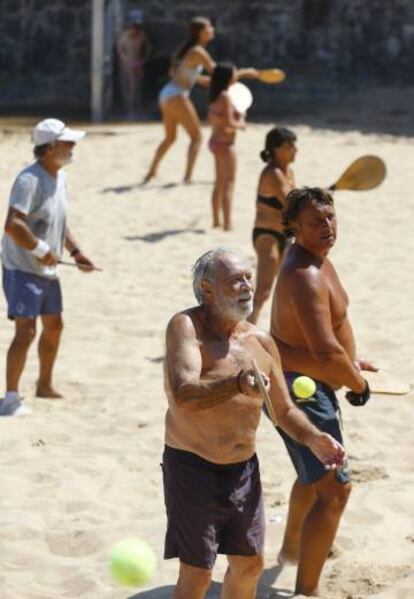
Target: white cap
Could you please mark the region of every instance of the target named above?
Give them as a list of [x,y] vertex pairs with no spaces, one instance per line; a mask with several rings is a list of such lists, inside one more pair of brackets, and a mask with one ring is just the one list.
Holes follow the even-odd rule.
[[71,128],[66,127],[65,123],[57,119],[49,118],[38,123],[31,132],[31,141],[36,146],[51,143],[58,140],[61,141],[76,142],[82,139],[85,135],[84,131],[69,129]]

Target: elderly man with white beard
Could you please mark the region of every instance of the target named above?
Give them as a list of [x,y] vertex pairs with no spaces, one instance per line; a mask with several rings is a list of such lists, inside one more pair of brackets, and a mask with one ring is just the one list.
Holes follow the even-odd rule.
[[328,469],[334,469],[343,463],[344,451],[340,444],[327,434],[319,432],[294,405],[289,396],[281,369],[279,356],[274,342],[270,336],[246,321],[253,308],[253,284],[251,270],[239,256],[222,247],[208,252],[198,259],[193,269],[193,287],[198,305],[175,315],[168,325],[166,337],[165,384],[169,405],[166,417],[165,447],[163,461],[164,490],[168,524],[165,545],[165,559],[178,557],[180,561],[179,579],[173,595],[174,599],[203,599],[207,593],[217,553],[227,554],[228,568],[222,588],[222,599],[254,599],[263,564],[264,520],[262,493],[255,441],[263,400],[252,366],[252,359],[256,361],[280,427],[299,442],[307,446]]

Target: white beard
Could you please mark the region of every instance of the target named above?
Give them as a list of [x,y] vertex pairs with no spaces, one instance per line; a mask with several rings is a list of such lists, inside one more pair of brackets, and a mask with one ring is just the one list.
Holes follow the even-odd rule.
[[68,156],[65,158],[60,158],[56,159],[56,162],[59,166],[61,168],[73,162],[73,158],[72,156]]
[[252,312],[253,308],[253,296],[249,296],[249,301],[242,304],[235,300],[230,301],[225,299],[221,296],[218,301],[218,305],[220,314],[224,317],[230,320],[238,322],[243,320],[247,318]]

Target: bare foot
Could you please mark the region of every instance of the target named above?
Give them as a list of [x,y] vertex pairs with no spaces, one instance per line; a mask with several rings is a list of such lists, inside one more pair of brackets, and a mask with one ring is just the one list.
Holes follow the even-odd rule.
[[194,182],[190,179],[186,178],[184,178],[183,183],[185,185],[192,185],[193,183]]
[[63,397],[64,396],[57,391],[51,386],[49,385],[42,385],[38,384],[36,390],[36,397],[52,399],[59,399]]

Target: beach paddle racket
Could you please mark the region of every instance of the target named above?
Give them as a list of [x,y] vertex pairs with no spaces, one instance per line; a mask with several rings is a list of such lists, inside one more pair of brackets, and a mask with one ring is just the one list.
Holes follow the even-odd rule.
[[267,391],[263,383],[263,380],[259,369],[255,360],[252,358],[252,368],[262,396],[269,416],[274,426],[278,425],[277,419]]
[[[60,260],[59,259],[58,264],[66,266],[74,267],[80,269],[78,270],[82,270],[82,266],[74,262],[70,262],[62,260]],[[94,266],[91,270],[102,272],[102,269],[98,267]]]
[[391,373],[381,370],[377,372],[365,371],[361,372],[362,376],[367,380],[372,394],[397,395],[405,395],[409,393],[411,389],[411,387],[409,383],[400,379]]
[[258,70],[258,80],[265,83],[270,84],[277,84],[283,82],[286,78],[286,73],[280,69],[274,68],[272,69],[264,69]]
[[349,190],[360,191],[373,189],[381,184],[385,177],[386,173],[386,167],[384,161],[377,156],[371,155],[367,155],[359,158],[352,162],[335,183],[328,188],[330,191],[343,190]]
[[252,94],[250,90],[247,86],[240,82],[236,82],[229,87],[228,91],[231,102],[234,107],[239,113],[243,114],[249,109],[253,102],[253,98]]

